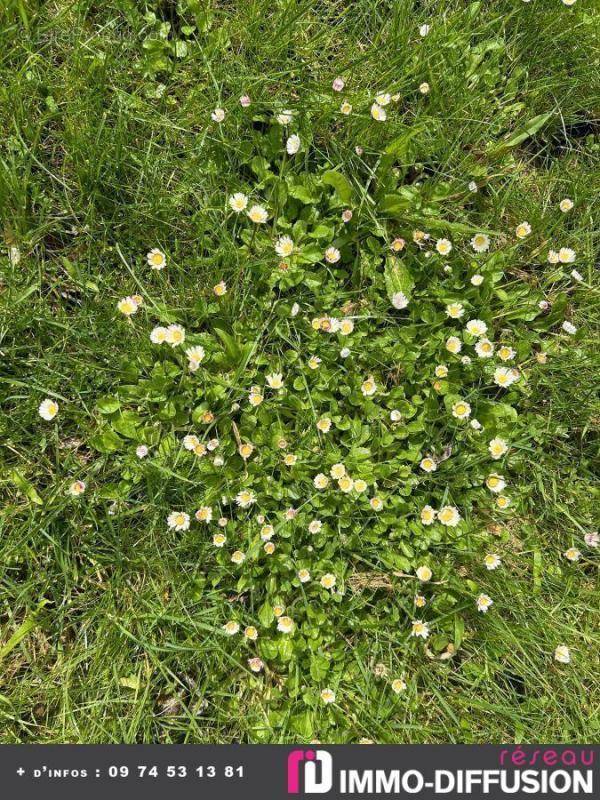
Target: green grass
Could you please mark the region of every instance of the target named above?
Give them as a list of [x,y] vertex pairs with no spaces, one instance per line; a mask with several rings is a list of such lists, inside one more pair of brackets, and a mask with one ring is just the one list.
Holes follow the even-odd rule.
[[[380,0],[247,0],[240,2],[93,0],[9,0],[0,11],[0,223],[0,459],[0,742],[285,742],[315,739],[339,742],[579,742],[599,740],[597,551],[583,545],[583,535],[598,528],[598,202],[600,137],[597,4],[583,0],[570,9],[557,0],[487,2]],[[373,582],[399,566],[374,538],[335,552],[359,583],[332,613],[340,623],[326,649],[335,664],[337,704],[327,708],[307,696],[330,681],[311,678],[299,653],[289,667],[256,678],[219,629],[237,603],[235,581],[215,581],[211,558],[194,537],[166,533],[165,517],[190,488],[171,473],[193,475],[178,457],[142,471],[129,454],[98,452],[93,437],[106,429],[98,399],[118,395],[136,407],[140,383],[157,356],[147,341],[151,325],[214,315],[210,289],[223,278],[230,288],[226,310],[218,315],[224,329],[256,333],[259,358],[283,357],[282,343],[272,334],[273,310],[260,270],[265,257],[260,240],[245,243],[223,213],[228,194],[258,182],[250,160],[281,147],[269,118],[286,107],[294,110],[304,148],[281,168],[283,175],[317,175],[333,167],[349,178],[367,239],[380,219],[380,186],[424,192],[446,229],[414,199],[385,225],[408,240],[415,227],[469,242],[458,226],[493,231],[506,256],[503,282],[517,310],[543,295],[561,312],[556,324],[527,338],[528,318],[506,321],[527,342],[527,385],[515,400],[521,422],[519,451],[509,470],[519,498],[515,511],[497,530],[493,514],[472,514],[465,537],[432,541],[430,555],[456,593],[436,608],[438,635],[429,652],[407,636],[410,584],[397,580],[392,591]],[[131,326],[114,310],[119,298],[138,292],[145,297],[149,316]],[[570,267],[546,264],[546,251],[553,244],[575,248],[582,284],[569,278]],[[367,112],[378,91],[401,95],[381,126]],[[362,272],[331,301],[331,307],[368,295]],[[149,276],[144,253],[160,246],[169,256],[168,270]],[[487,615],[474,612],[469,579],[495,599]],[[407,680],[407,691],[396,697],[374,667],[379,664]],[[508,240],[521,220],[532,223],[532,244],[516,250]],[[56,423],[43,423],[36,408],[49,395],[62,406]],[[261,585],[238,589],[254,613],[264,601]],[[74,477],[85,479],[89,490],[76,504],[64,491]],[[492,548],[502,555],[503,569],[485,573],[480,558]],[[302,285],[277,297],[313,303],[313,294]],[[571,649],[571,665],[555,663],[553,649],[562,642]],[[221,104],[228,112],[221,127],[210,123],[210,112]],[[558,333],[565,317],[579,328],[572,340]],[[547,365],[531,366],[540,341],[549,354]],[[584,555],[572,565],[561,554],[574,543]],[[451,490],[471,496],[460,475],[450,475]],[[343,94],[333,95],[330,83],[339,74],[348,82]],[[344,96],[356,107],[347,119],[336,113]],[[187,433],[187,426],[156,417],[160,427]],[[556,204],[568,195],[576,206],[564,216]],[[254,104],[243,111],[237,98],[247,91]],[[458,645],[452,658],[439,659],[449,642]],[[427,38],[417,34],[424,21],[432,26]],[[481,190],[472,196],[465,187],[473,179]],[[20,261],[9,260],[9,248],[18,247]],[[305,410],[323,398],[315,389]],[[432,87],[425,97],[417,89],[424,80]]]

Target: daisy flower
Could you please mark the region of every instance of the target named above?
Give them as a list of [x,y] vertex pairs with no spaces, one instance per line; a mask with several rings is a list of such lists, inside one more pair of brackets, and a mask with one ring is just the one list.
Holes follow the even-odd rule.
[[231,562],[237,565],[241,564],[245,561],[246,557],[244,553],[239,550],[233,552],[231,558]]
[[570,248],[563,247],[559,249],[558,254],[558,259],[560,263],[565,264],[571,263],[575,261],[576,257],[575,251]]
[[238,506],[242,508],[248,508],[256,502],[256,498],[253,492],[249,490],[242,490],[235,496],[235,501]]
[[555,649],[554,654],[554,658],[557,662],[565,664],[569,664],[571,660],[571,657],[569,649],[566,645],[558,645]]
[[344,493],[348,493],[352,491],[354,487],[354,481],[350,476],[346,475],[338,480],[338,486],[340,490]]
[[552,249],[548,251],[547,259],[548,263],[552,264],[556,264],[560,261],[559,260],[558,252]]
[[502,510],[505,510],[510,504],[511,502],[509,497],[503,495],[499,495],[496,500],[496,506]]
[[584,535],[584,540],[587,546],[591,547],[595,549],[598,548],[600,541],[600,535],[596,532],[589,532]]
[[320,580],[320,584],[323,588],[328,589],[334,589],[336,582],[336,576],[330,573],[325,573]]
[[300,569],[297,574],[298,578],[301,583],[306,583],[310,581],[311,575],[309,570],[307,569]]
[[352,111],[353,107],[347,100],[344,100],[341,105],[340,108],[340,112],[344,115],[350,115]]
[[521,223],[516,227],[515,234],[517,238],[522,239],[526,238],[531,233],[532,229],[530,224],[526,221]]
[[322,529],[323,525],[322,521],[316,519],[309,522],[308,529],[311,534],[315,534],[319,533]]
[[422,582],[427,582],[431,579],[433,574],[431,569],[428,566],[424,565],[417,568],[416,573],[417,578]]
[[336,247],[330,246],[325,250],[324,257],[326,262],[333,264],[339,261],[341,256],[340,252]]
[[290,110],[284,110],[276,116],[276,120],[280,125],[284,126],[288,125],[291,121],[294,113]]
[[458,337],[454,336],[450,336],[446,341],[445,346],[448,351],[453,354],[458,354],[462,349],[462,342]]
[[228,538],[222,533],[216,533],[213,537],[213,545],[221,549],[225,544]]
[[337,463],[331,466],[330,473],[331,477],[335,480],[339,480],[346,475],[346,469],[344,463]]
[[411,637],[419,637],[425,640],[429,637],[430,632],[428,624],[420,620],[415,620],[411,622]]
[[488,236],[482,233],[478,233],[471,239],[470,243],[473,250],[478,253],[486,252],[489,248],[490,244],[490,240]]
[[320,693],[320,698],[324,704],[331,704],[335,702],[336,697],[335,693],[332,689],[328,688],[324,688]]
[[455,527],[459,524],[461,517],[456,507],[452,506],[443,506],[436,515],[440,523],[448,527]]
[[393,294],[392,299],[392,306],[398,310],[402,310],[407,307],[409,303],[408,299],[404,293],[400,291]]
[[569,547],[563,554],[566,559],[572,562],[578,561],[581,556],[581,552],[575,547]]
[[318,420],[316,424],[317,429],[322,433],[326,433],[330,431],[332,423],[331,418],[325,417]]
[[452,243],[448,239],[442,238],[437,241],[435,246],[437,251],[440,255],[446,256],[451,252],[452,248]]
[[380,122],[385,122],[387,118],[387,114],[384,108],[377,103],[373,103],[370,110],[371,115],[374,120]]
[[453,319],[459,319],[463,316],[465,312],[463,304],[458,302],[447,304],[446,308],[446,312],[447,316]]
[[250,405],[254,407],[259,406],[263,402],[264,398],[259,386],[252,386],[248,397]]
[[294,629],[295,625],[292,619],[288,616],[281,616],[278,618],[277,629],[278,631],[287,634],[291,633]]
[[332,85],[333,90],[337,92],[341,92],[344,88],[345,84],[344,80],[340,77],[336,77],[333,82]]
[[54,400],[47,398],[42,401],[39,406],[38,411],[40,417],[46,421],[50,421],[58,414],[59,406]]
[[257,224],[263,224],[267,222],[268,217],[268,213],[266,209],[261,205],[255,204],[248,210],[247,215],[251,221]]
[[373,376],[369,376],[361,385],[361,392],[366,398],[375,394],[377,390],[377,386],[374,380]]
[[239,99],[240,105],[244,108],[248,108],[251,104],[251,98],[247,95],[242,95]]
[[200,443],[200,442],[197,436],[193,434],[189,434],[183,437],[182,443],[185,449],[189,451],[193,451]]
[[69,487],[68,492],[71,496],[76,497],[80,496],[85,492],[86,486],[85,482],[81,481],[82,480],[78,480],[72,483]]
[[559,202],[559,207],[562,213],[566,213],[572,209],[574,205],[573,201],[569,198],[565,198]]
[[209,523],[212,519],[213,513],[211,506],[201,506],[195,513],[195,517],[197,521]]
[[508,361],[514,359],[516,354],[514,349],[507,346],[503,346],[499,348],[497,354],[501,361]]
[[185,341],[185,329],[181,325],[175,324],[170,324],[166,330],[165,341],[173,347],[175,347],[181,344]]
[[508,445],[502,438],[497,437],[492,439],[489,443],[489,451],[492,458],[496,460],[502,457],[508,450]]
[[272,373],[266,376],[266,381],[269,387],[276,390],[283,388],[284,383],[283,379],[283,375],[280,373]]
[[370,505],[373,510],[377,512],[382,510],[383,506],[383,502],[379,497],[375,496],[376,497],[371,498],[369,502]]
[[167,341],[167,328],[162,326],[157,326],[151,331],[150,336],[150,341],[155,344],[161,344]]
[[471,413],[471,408],[470,404],[465,401],[458,401],[452,405],[452,414],[455,418],[460,419],[465,419],[469,417]]
[[293,253],[294,249],[294,242],[288,235],[279,237],[275,245],[275,250],[278,255],[282,257],[289,257]]
[[205,351],[203,347],[199,345],[188,348],[184,351],[188,359],[188,366],[191,371],[196,371],[203,360],[205,356]]
[[286,150],[289,155],[294,155],[299,151],[301,144],[300,138],[297,134],[293,134],[287,139],[286,144]]
[[329,479],[324,473],[318,473],[313,480],[313,483],[316,488],[320,490],[327,488],[329,483]]
[[215,108],[211,114],[211,118],[214,122],[221,123],[225,117],[225,113],[224,109],[220,108]]
[[174,511],[169,514],[167,518],[167,524],[169,528],[178,531],[184,531],[189,529],[190,521],[189,513]]
[[244,637],[251,641],[256,641],[258,637],[258,631],[255,626],[247,626],[244,631]]
[[405,682],[402,678],[396,678],[391,683],[391,689],[395,694],[399,694],[406,690],[407,686]]
[[563,330],[570,335],[574,335],[577,331],[577,328],[573,324],[568,321],[564,321],[561,326],[562,330]]
[[487,331],[487,327],[486,323],[481,320],[477,319],[473,319],[468,321],[466,325],[466,329],[469,334],[473,336],[480,337],[484,335]]
[[163,270],[166,266],[166,256],[161,250],[157,248],[153,248],[148,252],[146,256],[147,262],[151,269],[156,270]]
[[238,192],[230,196],[228,200],[229,205],[232,210],[236,213],[241,213],[247,208],[248,204],[248,198],[244,193]]
[[145,458],[148,454],[149,450],[147,446],[142,444],[137,446],[135,451],[136,455],[139,459],[141,459]]
[[488,475],[485,482],[488,489],[494,493],[499,493],[506,487],[506,483],[503,476],[495,473],[490,473],[492,474]]
[[494,353],[494,347],[493,343],[489,340],[485,338],[481,338],[475,345],[475,350],[477,354],[480,358],[490,358]]
[[271,539],[275,532],[273,525],[267,524],[262,527],[260,532],[260,536],[263,541],[268,541]]
[[215,296],[220,297],[224,296],[227,292],[227,284],[223,281],[221,281],[213,287],[213,292]]
[[248,664],[252,672],[258,673],[264,669],[264,663],[259,657],[255,657],[248,659]]
[[485,556],[483,562],[485,566],[488,571],[492,571],[496,569],[501,565],[501,559],[497,554],[491,553]]
[[284,457],[283,461],[286,466],[293,466],[297,463],[298,459],[298,456],[294,454],[289,453],[284,456]]
[[479,274],[475,274],[471,277],[470,281],[473,286],[479,286],[483,283],[484,279],[484,276]]
[[318,368],[321,363],[321,359],[317,356],[312,356],[308,361],[307,363],[310,369],[314,370]]
[[128,317],[134,314],[138,311],[138,304],[133,297],[129,296],[121,299],[117,304],[117,308],[119,312]]
[[428,82],[422,82],[419,86],[419,92],[424,95],[428,94],[430,90],[430,86]]
[[437,516],[437,513],[435,509],[429,505],[425,505],[420,513],[420,517],[422,524],[427,525],[431,525],[435,520]]
[[436,462],[430,457],[426,457],[421,460],[420,464],[420,468],[425,472],[430,473],[437,470],[437,466]]
[[513,370],[511,368],[503,367],[497,367],[494,372],[493,379],[496,384],[501,387],[507,387],[515,382],[515,378]]
[[227,621],[222,627],[225,632],[226,633],[231,636],[237,634],[240,628],[239,622],[231,621]]
[[354,324],[353,319],[345,318],[340,321],[339,330],[340,334],[344,336],[350,335],[354,329]]
[[354,490],[359,494],[367,490],[367,483],[362,479],[358,479],[354,481]]
[[481,593],[476,599],[477,610],[482,613],[487,613],[487,612],[493,603],[493,600],[486,594]]

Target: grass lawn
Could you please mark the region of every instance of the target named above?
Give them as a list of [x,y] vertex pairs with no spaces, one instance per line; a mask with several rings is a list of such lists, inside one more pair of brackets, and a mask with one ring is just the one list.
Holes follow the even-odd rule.
[[598,523],[598,217],[600,178],[600,11],[596,2],[424,0],[7,0],[0,11],[0,462],[0,741],[4,743],[451,742],[598,742],[599,730]]

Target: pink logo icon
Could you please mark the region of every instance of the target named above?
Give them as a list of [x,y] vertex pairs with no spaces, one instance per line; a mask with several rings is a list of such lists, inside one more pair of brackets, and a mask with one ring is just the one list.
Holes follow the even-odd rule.
[[[301,793],[300,780],[300,775],[303,774],[303,789],[305,794],[322,794],[331,790],[333,781],[332,758],[328,752],[321,750],[293,750],[288,756],[287,773],[289,794],[297,794]],[[320,764],[320,776],[318,776],[317,764]]]

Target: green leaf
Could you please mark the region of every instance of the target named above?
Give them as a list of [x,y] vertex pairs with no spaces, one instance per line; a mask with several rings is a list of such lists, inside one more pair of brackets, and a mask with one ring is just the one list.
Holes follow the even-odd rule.
[[414,286],[414,280],[409,269],[404,262],[394,259],[389,259],[386,263],[384,273],[386,288],[390,302],[395,294],[402,291],[409,299]]
[[137,413],[127,410],[124,411],[111,421],[111,425],[116,432],[127,438],[134,439],[138,439],[138,429],[142,422],[141,418]]
[[327,185],[332,186],[335,190],[342,202],[346,204],[350,204],[352,197],[352,186],[346,177],[339,172],[334,170],[329,170],[324,173],[322,177],[322,182]]
[[302,713],[292,716],[290,721],[292,729],[297,735],[306,740],[313,739],[312,713],[308,710]]
[[17,469],[13,469],[9,474],[9,479],[16,487],[22,493],[32,502],[38,505],[42,505],[43,501],[36,489]]
[[458,615],[454,615],[454,645],[457,651],[460,647],[463,639],[464,631],[464,622],[463,618]]
[[506,139],[490,148],[490,152],[495,153],[501,152],[515,147],[538,132],[550,119],[553,116],[554,112],[547,113],[538,115],[532,118],[526,123],[524,127],[514,133]]
[[280,656],[283,661],[288,661],[292,659],[293,653],[293,641],[289,635],[283,635],[278,644],[278,648]]
[[0,647],[0,661],[11,652],[31,631],[39,625],[37,616],[37,612],[43,608],[49,601],[44,600],[39,603],[35,612],[31,612],[25,619],[4,645]]
[[114,452],[120,449],[123,443],[122,439],[113,430],[108,429],[90,438],[90,445],[99,452],[104,453],[109,453]]
[[260,609],[258,614],[258,618],[261,624],[261,626],[266,627],[270,626],[274,619],[274,615],[272,606],[269,602],[265,602]]
[[106,395],[99,398],[96,405],[101,414],[110,414],[114,413],[120,409],[120,403],[117,397],[113,396]]

